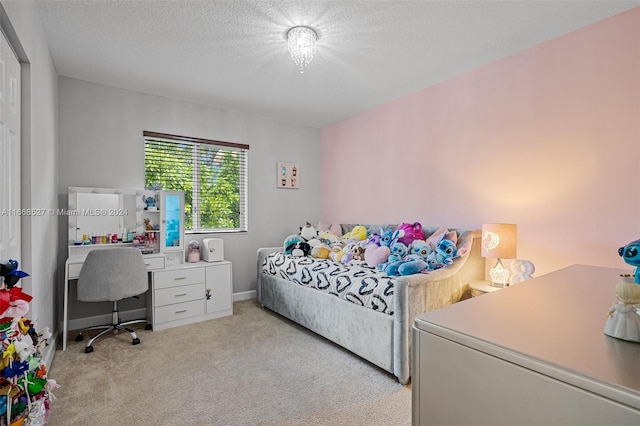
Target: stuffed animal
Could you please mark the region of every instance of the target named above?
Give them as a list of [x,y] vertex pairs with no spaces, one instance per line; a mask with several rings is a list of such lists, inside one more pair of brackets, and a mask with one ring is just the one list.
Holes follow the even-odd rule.
[[385,230],[381,232],[381,235],[380,246],[383,246],[390,247],[393,242],[393,237],[394,233],[393,231],[389,229],[385,229]]
[[404,231],[404,235],[399,238],[398,237],[398,241],[408,246],[415,240],[424,240],[424,233],[422,229],[422,225],[418,222],[415,222],[411,224],[407,223],[403,223],[396,229],[399,231]]
[[408,249],[406,245],[398,241],[392,244],[390,248],[390,254],[388,258],[388,262],[393,262],[402,260],[408,253]]
[[283,244],[284,254],[287,255],[291,255],[294,247],[296,243],[301,242],[305,242],[303,238],[299,235],[297,234],[293,234],[288,236],[285,240]]
[[350,249],[350,252],[352,256],[352,260],[363,261],[364,261],[364,248],[356,244],[353,244]]
[[326,244],[322,243],[313,247],[312,246],[310,253],[311,257],[319,259],[325,259],[329,258],[329,255],[331,251],[330,247]]
[[318,234],[318,238],[321,242],[330,246],[331,245],[339,240],[338,236],[329,231],[320,231]]
[[390,271],[398,275],[410,275],[422,272],[422,271],[429,268],[428,258],[432,251],[428,243],[424,240],[414,240],[408,249],[409,254],[405,257],[397,264],[389,267]]
[[304,227],[300,227],[300,235],[312,248],[322,243],[318,238],[318,233],[314,227],[308,222],[307,222]]
[[439,264],[448,265],[452,265],[453,261],[457,254],[457,248],[454,242],[448,239],[442,239],[438,244],[436,248],[436,259]]
[[390,252],[389,247],[384,245],[378,246],[375,244],[370,244],[365,248],[364,255],[364,259],[368,266],[374,268],[383,263],[387,262]]
[[417,256],[425,260],[432,251],[433,251],[428,243],[424,240],[414,240],[409,247],[409,255]]
[[403,262],[404,257],[407,255],[408,250],[407,246],[399,242],[394,242],[391,247],[389,255],[386,262],[381,264],[377,265],[377,269],[382,271],[391,276],[398,276],[398,268]]
[[347,241],[351,240],[354,241],[362,241],[366,239],[367,237],[367,228],[361,225],[357,225],[349,232],[343,235],[342,238]]
[[340,224],[336,223],[329,225],[322,222],[319,222],[317,228],[317,229],[319,233],[324,232],[329,232],[339,238],[340,237],[342,236],[342,229]]
[[308,243],[303,241],[300,241],[295,243],[291,249],[291,256],[296,257],[302,257],[307,256],[311,253],[311,248],[309,244]]
[[636,267],[634,274],[634,280],[635,284],[640,284],[640,239],[633,241],[622,247],[618,248],[618,253],[623,259],[626,263],[632,266]]
[[370,235],[367,240],[367,244],[374,244],[378,246],[380,246],[381,239],[381,235],[378,233],[374,233]]
[[398,266],[397,271],[398,275],[404,276],[407,275],[411,275],[419,273],[428,268],[428,263],[425,259],[419,258],[421,259],[413,259],[407,260],[403,262]]

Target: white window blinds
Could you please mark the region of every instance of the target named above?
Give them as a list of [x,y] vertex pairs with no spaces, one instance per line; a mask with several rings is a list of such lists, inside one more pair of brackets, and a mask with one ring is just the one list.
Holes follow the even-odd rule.
[[248,231],[248,199],[247,195],[248,173],[248,145],[186,137],[144,131],[145,147],[145,187],[158,184],[162,189],[183,191],[185,195],[185,230],[195,232],[236,231]]

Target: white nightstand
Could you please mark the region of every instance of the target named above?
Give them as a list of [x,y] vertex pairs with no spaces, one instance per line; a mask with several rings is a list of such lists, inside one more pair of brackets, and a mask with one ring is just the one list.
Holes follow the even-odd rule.
[[500,287],[496,287],[491,285],[489,281],[483,280],[479,281],[471,282],[470,285],[473,297],[479,296],[488,293],[501,289]]

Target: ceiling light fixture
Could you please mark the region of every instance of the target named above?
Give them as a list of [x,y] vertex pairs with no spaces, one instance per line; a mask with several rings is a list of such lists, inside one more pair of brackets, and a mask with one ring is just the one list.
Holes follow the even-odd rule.
[[317,32],[310,28],[305,26],[297,26],[288,30],[287,35],[288,49],[292,59],[299,68],[301,73],[304,73],[304,69],[312,60],[316,51]]

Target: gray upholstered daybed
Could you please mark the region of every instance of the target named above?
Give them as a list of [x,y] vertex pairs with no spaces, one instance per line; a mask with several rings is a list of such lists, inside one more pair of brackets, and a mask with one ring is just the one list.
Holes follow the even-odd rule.
[[[484,279],[484,260],[480,255],[480,231],[458,230],[458,245],[470,241],[471,247],[467,254],[454,260],[452,265],[428,273],[393,277],[393,297],[387,312],[380,312],[348,301],[309,286],[302,285],[265,271],[265,259],[274,252],[282,251],[281,247],[259,249],[257,259],[257,286],[258,300],[261,305],[284,316],[347,349],[396,376],[400,383],[406,384],[410,381],[411,327],[417,315],[452,304],[462,299],[464,294],[468,292],[470,282]],[[426,238],[437,228],[423,228]]]

